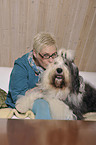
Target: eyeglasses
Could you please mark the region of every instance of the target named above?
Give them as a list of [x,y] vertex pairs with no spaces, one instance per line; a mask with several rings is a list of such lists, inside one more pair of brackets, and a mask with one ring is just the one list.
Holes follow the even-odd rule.
[[54,53],[51,55],[50,55],[47,53],[43,55],[42,56],[39,52],[39,54],[43,59],[49,59],[51,56],[53,60],[55,58],[57,57],[57,52],[56,52]]

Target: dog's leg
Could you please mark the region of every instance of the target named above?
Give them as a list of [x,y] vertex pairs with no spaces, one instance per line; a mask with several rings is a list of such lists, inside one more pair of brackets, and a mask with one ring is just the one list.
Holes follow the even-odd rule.
[[18,111],[22,113],[24,113],[28,111],[29,109],[32,110],[33,104],[36,99],[41,98],[42,98],[42,92],[41,94],[38,90],[37,92],[33,91],[33,92],[30,93],[32,94],[29,93],[24,96],[19,96],[18,100],[16,101],[16,105],[15,106]]

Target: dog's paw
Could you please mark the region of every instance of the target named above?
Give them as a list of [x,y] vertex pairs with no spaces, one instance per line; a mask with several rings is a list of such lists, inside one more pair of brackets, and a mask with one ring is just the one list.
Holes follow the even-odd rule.
[[[31,102],[29,102],[27,97],[25,96],[19,96],[18,100],[16,101],[16,105],[15,106],[17,110],[21,113],[23,113],[27,112],[30,108],[30,104],[29,103]],[[32,104],[31,103],[31,105],[32,105]],[[31,109],[32,109],[32,108],[31,107]]]

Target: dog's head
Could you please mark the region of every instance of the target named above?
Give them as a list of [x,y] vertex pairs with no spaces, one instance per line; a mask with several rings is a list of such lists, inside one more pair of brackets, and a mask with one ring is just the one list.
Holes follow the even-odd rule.
[[49,90],[51,89],[56,91],[60,90],[58,91],[64,91],[62,92],[66,94],[67,96],[69,92],[74,93],[78,93],[80,84],[79,81],[79,72],[77,67],[74,63],[74,54],[71,50],[65,51],[67,50],[60,50],[58,53],[58,57],[54,59],[54,62],[49,64],[46,70],[45,69],[41,82],[42,80],[42,85],[44,86],[41,86],[45,89],[49,89]]

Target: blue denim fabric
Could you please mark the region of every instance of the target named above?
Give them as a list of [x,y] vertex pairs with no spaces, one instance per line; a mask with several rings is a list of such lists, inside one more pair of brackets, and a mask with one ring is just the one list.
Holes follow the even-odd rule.
[[34,100],[36,101],[34,102],[32,110],[35,115],[35,119],[43,119],[48,120],[52,119],[50,114],[50,110],[49,105],[45,100],[41,99],[36,99],[38,100]]

